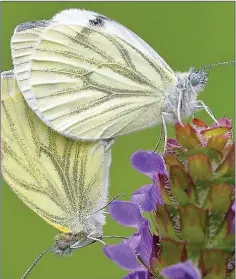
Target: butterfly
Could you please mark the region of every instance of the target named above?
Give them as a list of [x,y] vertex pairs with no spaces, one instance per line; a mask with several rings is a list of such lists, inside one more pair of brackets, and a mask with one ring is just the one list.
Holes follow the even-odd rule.
[[199,92],[203,91],[208,79],[207,67],[197,70],[191,68],[188,72],[182,73],[174,72],[162,58],[146,43],[134,33],[117,22],[94,12],[77,9],[68,9],[57,14],[50,20],[23,23],[16,27],[11,40],[11,48],[15,74],[21,90],[25,99],[38,116],[49,126],[63,135],[75,139],[92,141],[113,138],[162,123],[167,135],[166,122],[181,122],[183,118],[188,117],[198,110],[205,109],[212,119],[217,122],[211,111],[201,100],[197,100]]
[[64,137],[44,124],[27,105],[18,87],[13,71],[8,71],[1,74],[2,87],[1,92],[1,123],[2,175],[7,183],[21,200],[31,209],[47,222],[59,231],[54,244],[50,247],[56,254],[63,255],[70,254],[73,249],[84,247],[102,238],[105,221],[104,209],[107,203],[109,180],[109,172],[111,161],[111,146],[114,141],[80,142]]

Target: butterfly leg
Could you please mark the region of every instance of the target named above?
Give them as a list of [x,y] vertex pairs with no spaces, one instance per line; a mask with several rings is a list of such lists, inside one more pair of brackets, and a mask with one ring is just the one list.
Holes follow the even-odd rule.
[[81,241],[82,240],[80,240],[76,242],[72,245],[69,247],[72,249],[76,249],[84,247],[89,245],[95,242],[99,242],[103,244],[104,245],[106,245],[106,243],[101,240],[103,238],[101,237],[96,237],[96,238],[92,236],[98,235],[96,234],[98,233],[93,231],[87,235],[86,238]]
[[155,152],[160,143],[161,139],[163,135],[163,129],[164,131],[164,144],[163,155],[166,151],[167,143],[167,132],[166,119],[170,121],[172,121],[173,117],[173,114],[165,112],[162,112],[162,121],[161,134],[153,152]]
[[205,104],[202,100],[199,100],[195,102],[190,103],[192,104],[190,105],[194,107],[192,108],[196,108],[200,110],[204,109],[211,118],[212,120],[218,124],[219,124],[215,117],[210,108],[206,105]]
[[98,238],[93,237],[92,235],[94,235],[94,232],[92,232],[88,234],[87,237],[89,239],[100,242],[101,243],[104,245],[106,245],[106,243],[100,239]]
[[180,91],[179,96],[177,110],[177,114],[178,122],[179,122],[182,127],[183,125],[181,118],[181,108],[183,95],[183,91]]
[[167,145],[167,129],[165,117],[171,117],[172,119],[172,114],[164,112],[162,112],[162,120],[164,132],[164,144],[163,155],[166,151]]

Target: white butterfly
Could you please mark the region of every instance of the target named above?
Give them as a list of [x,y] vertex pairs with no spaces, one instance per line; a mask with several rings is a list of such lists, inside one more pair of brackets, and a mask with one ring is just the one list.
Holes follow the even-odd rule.
[[[94,142],[79,142],[62,136],[44,124],[28,106],[19,90],[12,71],[1,73],[1,125],[2,175],[7,183],[24,203],[46,221],[60,232],[53,245],[53,251],[57,254],[69,254],[73,249],[83,247],[100,240],[103,235],[103,227],[105,223],[104,208],[107,204],[110,165],[111,161],[111,148],[112,142],[106,143],[102,141]],[[26,277],[29,272],[28,270],[22,278]]]
[[181,119],[189,116],[203,107],[216,122],[216,120],[207,106],[201,101],[197,99],[198,93],[204,89],[207,81],[207,71],[192,69],[184,73],[176,73],[166,63],[151,47],[131,31],[118,23],[106,17],[90,11],[70,9],[55,15],[52,20],[27,23],[18,26],[15,30],[11,42],[12,55],[16,77],[23,95],[30,106],[46,124],[63,135],[76,139],[92,141],[102,139],[107,139],[163,123],[166,135],[166,121],[173,122],[178,121],[182,124]]

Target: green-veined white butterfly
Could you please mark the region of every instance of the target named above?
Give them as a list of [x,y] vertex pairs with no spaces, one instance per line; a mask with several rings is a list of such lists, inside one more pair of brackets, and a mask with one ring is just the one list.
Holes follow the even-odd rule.
[[55,15],[51,20],[25,23],[16,27],[11,42],[12,57],[17,80],[24,97],[31,107],[46,124],[65,136],[82,140],[94,140],[111,138],[155,125],[162,122],[166,133],[165,121],[175,122],[189,116],[199,109],[205,109],[212,118],[216,121],[208,107],[201,101],[197,99],[198,93],[204,89],[207,81],[207,66],[199,70],[190,69],[189,73],[175,73],[158,54],[140,38],[128,29],[113,20],[94,12],[76,9],[69,9]]
[[107,204],[107,199],[109,179],[109,171],[111,160],[111,148],[112,142],[79,142],[62,136],[44,124],[28,106],[18,88],[13,71],[1,73],[1,105],[2,175],[8,184],[22,201],[41,217],[60,232],[52,248],[56,254],[69,254],[73,249],[86,246],[102,238],[103,227],[105,223],[104,208]]

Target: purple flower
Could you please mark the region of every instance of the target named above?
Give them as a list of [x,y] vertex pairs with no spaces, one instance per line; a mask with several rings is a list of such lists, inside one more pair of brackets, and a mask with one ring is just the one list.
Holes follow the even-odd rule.
[[191,261],[187,261],[183,263],[180,263],[163,268],[161,274],[165,277],[169,278],[170,279],[202,279],[198,270],[195,266]]
[[109,208],[109,212],[114,220],[121,225],[131,227],[138,229],[140,228],[144,220],[137,205],[133,202],[127,201],[123,201],[115,200],[110,204]]
[[144,151],[138,151],[132,155],[131,160],[133,166],[139,171],[152,178],[152,184],[145,185],[134,192],[131,198],[131,201],[113,201],[109,207],[109,212],[115,221],[122,225],[138,229],[128,240],[124,240],[120,244],[108,245],[104,246],[104,252],[107,257],[124,269],[131,271],[124,279],[148,279],[149,275],[147,268],[150,269],[150,260],[153,249],[153,236],[150,231],[149,222],[142,217],[142,212],[149,212],[156,209],[158,204],[163,204],[158,184],[159,184],[159,175],[167,175],[163,159],[158,154]]
[[111,215],[119,224],[127,226],[136,228],[138,231],[135,233],[127,240],[122,241],[120,244],[108,245],[104,246],[104,252],[108,258],[109,258],[121,267],[128,270],[133,272],[125,277],[127,278],[134,278],[141,279],[146,278],[146,272],[145,266],[149,266],[150,254],[151,256],[153,242],[152,237],[149,226],[149,222],[143,218],[140,212],[138,205],[132,202],[126,201],[113,201],[109,207],[109,211]]
[[131,201],[138,205],[140,210],[144,212],[150,212],[153,210],[155,210],[158,204],[163,204],[162,197],[161,199],[161,194],[157,185],[155,184],[147,184],[149,185],[145,185],[138,189],[134,192],[131,198]]
[[167,173],[166,170],[163,158],[159,155],[150,151],[136,151],[131,157],[131,163],[135,169],[136,169],[140,172],[152,178],[154,178],[155,174],[162,173]]
[[143,270],[144,268],[137,260],[136,258],[135,251],[141,240],[139,233],[135,233],[127,240],[122,241],[120,244],[106,245],[103,250],[107,257],[109,258],[120,266],[121,268],[132,271],[136,271]]
[[162,174],[168,175],[167,174],[163,158],[159,155],[155,153],[151,152],[143,151],[137,151],[132,155],[131,160],[132,166],[140,172],[152,178],[153,183],[151,184],[145,185],[139,189],[134,192],[131,200],[138,205],[141,211],[148,212],[155,210],[158,204],[163,204],[161,194],[159,188],[159,175]]

